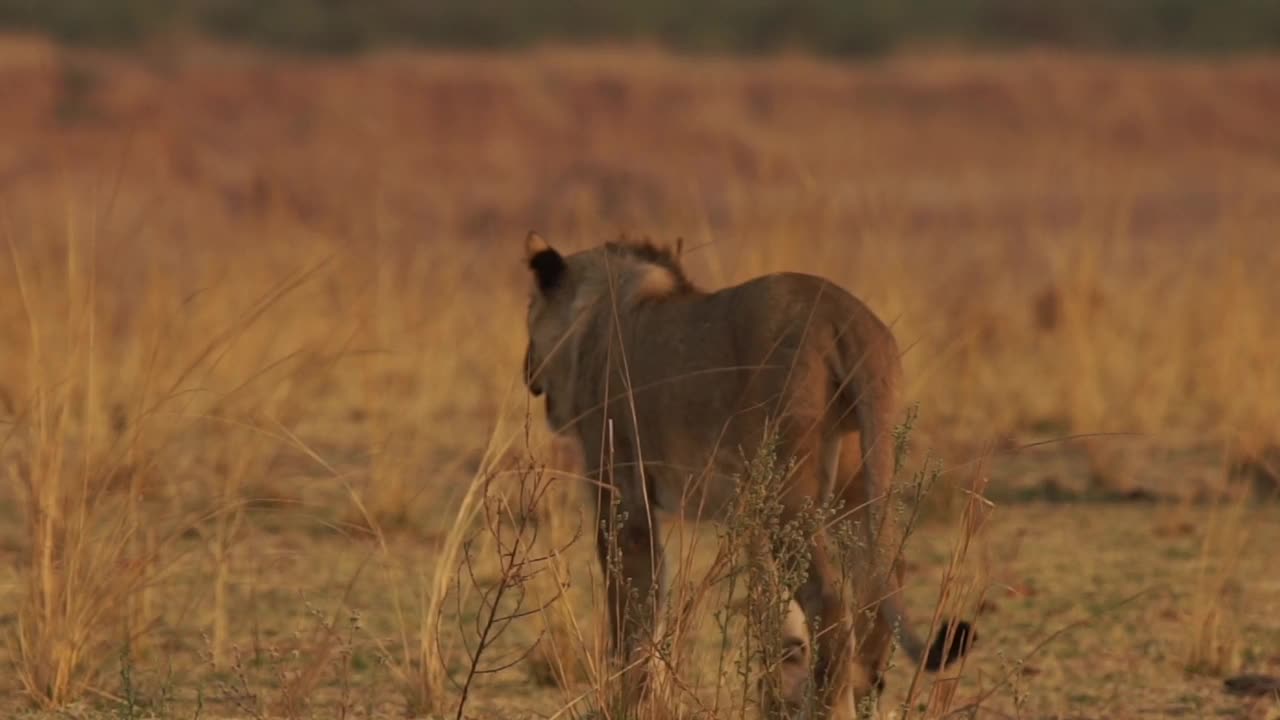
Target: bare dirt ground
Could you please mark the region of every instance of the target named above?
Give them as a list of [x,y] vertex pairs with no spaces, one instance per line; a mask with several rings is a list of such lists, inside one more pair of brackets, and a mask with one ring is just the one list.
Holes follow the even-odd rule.
[[[1064,505],[1038,502],[999,508],[985,534],[980,553],[990,584],[976,620],[980,635],[957,692],[956,708],[993,691],[979,716],[1044,718],[1177,717],[1266,717],[1275,700],[1239,697],[1224,691],[1222,672],[1187,670],[1204,581],[1198,576],[1205,531],[1195,526],[1203,511],[1135,505]],[[140,716],[253,718],[256,701],[281,711],[294,675],[313,664],[317,623],[336,621],[349,664],[345,676],[330,668],[308,694],[304,717],[337,717],[345,705],[349,717],[402,717],[405,703],[381,654],[399,644],[400,622],[396,602],[415,603],[411,590],[391,591],[374,544],[323,527],[275,529],[265,518],[257,517],[236,550],[230,617],[236,618],[234,639],[243,667],[219,672],[209,668],[207,639],[189,629],[202,609],[200,591],[209,581],[194,563],[173,573],[159,589],[168,599],[162,620],[132,663]],[[1271,549],[1280,541],[1280,524],[1271,508],[1248,515],[1251,532],[1232,579],[1213,602],[1227,612],[1239,669],[1274,675],[1280,672],[1280,586]],[[591,689],[588,682],[562,689],[544,682],[526,663],[482,682],[470,704],[467,717],[548,717]],[[908,608],[914,618],[927,622],[955,533],[949,524],[930,522],[913,539]],[[427,565],[440,548],[428,538],[402,536],[387,551],[403,563]],[[709,616],[692,655],[713,670],[720,650],[718,628]],[[535,620],[513,630],[495,653],[516,654],[535,641],[542,624]],[[905,695],[912,672],[899,666],[889,676],[884,715],[890,716]],[[90,696],[71,716],[120,717],[121,705]],[[109,688],[119,694],[121,656],[98,657]],[[27,717],[20,691],[10,676],[3,693],[12,699],[5,712]],[[593,632],[598,607],[584,599],[576,608],[587,634]],[[468,618],[448,612],[444,632],[460,636]],[[467,664],[456,655],[450,661],[450,673],[461,681]],[[589,572],[590,551],[574,555]],[[2,581],[11,588],[18,580],[8,571]],[[12,632],[15,620],[7,614],[3,627]]]
[[[980,639],[957,684],[926,676],[907,710],[920,717],[973,706],[986,718],[1277,717],[1280,697],[1228,693],[1225,681],[1247,673],[1280,676],[1280,514],[1270,498],[1280,469],[1280,284],[1280,62],[1267,58],[1185,62],[1032,53],[1004,56],[915,55],[867,64],[679,58],[639,49],[464,55],[388,53],[357,59],[288,58],[221,48],[159,46],[132,57],[69,50],[17,37],[0,42],[0,579],[0,715],[8,717],[344,717],[455,716],[478,614],[476,589],[495,585],[493,549],[477,534],[472,577],[447,544],[467,489],[526,450],[548,458],[539,410],[519,384],[526,282],[519,249],[530,226],[570,248],[629,234],[684,240],[690,276],[709,287],[780,269],[822,272],[847,286],[893,323],[906,352],[909,394],[920,409],[912,468],[931,450],[945,467],[909,548],[908,607],[922,623],[932,616],[968,489],[981,484],[993,506],[961,565]],[[475,681],[463,714],[477,718],[572,716],[592,693],[583,677],[558,688],[538,654]],[[590,646],[597,617],[593,551],[581,541],[565,552],[566,598],[510,628],[486,658],[499,666],[547,635]],[[679,694],[693,716],[738,717],[736,674],[717,665],[740,635],[705,607],[682,671],[699,682]],[[913,674],[901,666],[890,675],[883,716],[898,716]],[[450,679],[433,687],[421,667],[439,649]]]

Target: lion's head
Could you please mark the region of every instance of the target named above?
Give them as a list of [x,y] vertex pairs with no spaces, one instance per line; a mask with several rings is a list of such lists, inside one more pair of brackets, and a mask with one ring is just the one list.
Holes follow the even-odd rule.
[[525,244],[525,257],[532,279],[526,319],[528,338],[524,367],[526,385],[534,396],[546,395],[548,422],[559,431],[576,419],[571,415],[574,397],[585,389],[576,387],[582,380],[583,359],[604,352],[611,340],[606,334],[610,315],[599,310],[627,312],[639,302],[657,299],[693,289],[678,261],[678,252],[645,242],[613,242],[573,254],[561,254],[536,232],[529,232]]

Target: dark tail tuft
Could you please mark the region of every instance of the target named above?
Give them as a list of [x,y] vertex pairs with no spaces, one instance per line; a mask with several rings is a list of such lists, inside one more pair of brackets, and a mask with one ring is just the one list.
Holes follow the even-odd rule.
[[[965,621],[943,622],[929,648],[925,661],[925,669],[931,672],[936,672],[964,656],[976,640],[977,634],[971,624]],[[950,635],[951,645],[947,646],[948,635]]]

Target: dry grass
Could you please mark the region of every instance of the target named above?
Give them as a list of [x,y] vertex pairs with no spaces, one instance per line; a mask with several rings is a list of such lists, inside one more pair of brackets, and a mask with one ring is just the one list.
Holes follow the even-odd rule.
[[[959,682],[914,689],[914,702],[1012,715],[1268,712],[1219,693],[1224,671],[1280,672],[1279,592],[1267,549],[1280,541],[1280,524],[1247,501],[1215,511],[1195,502],[1221,494],[1223,467],[1263,467],[1280,443],[1279,245],[1270,239],[1280,220],[1280,62],[1268,59],[1183,63],[1027,54],[1013,57],[912,56],[868,66],[677,59],[640,50],[548,51],[519,56],[380,55],[357,61],[294,60],[202,47],[136,60],[0,42],[0,492],[0,648],[16,670],[0,682],[0,713],[45,709],[187,717],[399,715],[405,706],[452,715],[466,650],[453,628],[475,610],[471,594],[453,611],[457,561],[493,478],[529,447],[542,459],[548,446],[519,382],[524,292],[519,243],[530,226],[571,247],[628,232],[684,241],[691,276],[713,286],[777,268],[821,272],[850,287],[896,326],[920,420],[912,445],[933,448],[947,463],[935,494],[940,517],[922,523],[912,542],[908,601],[918,621],[931,617],[942,576],[948,601],[980,607],[981,647]],[[551,560],[543,602],[567,583],[567,596],[509,640],[517,650],[549,627],[538,655],[554,684],[531,690],[526,667],[478,680],[468,709],[477,715],[553,713],[600,683],[593,551],[576,546]],[[686,622],[690,648],[715,647],[717,602],[693,586],[687,602],[703,620]],[[971,545],[953,521],[977,511],[959,488],[973,482],[1001,505]],[[1017,503],[1066,493],[1087,498],[1173,496],[1182,506]],[[689,577],[714,557],[715,539],[689,529]],[[1009,452],[1009,448],[1078,433],[1137,433]],[[911,671],[895,668],[887,709],[907,697]],[[719,682],[691,649],[707,689]],[[975,475],[974,460],[1000,449]],[[969,560],[948,567],[957,546]]]

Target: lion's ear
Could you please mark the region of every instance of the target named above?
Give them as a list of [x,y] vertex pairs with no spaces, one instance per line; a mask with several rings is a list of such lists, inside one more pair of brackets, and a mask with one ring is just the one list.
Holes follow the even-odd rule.
[[539,289],[545,293],[554,288],[559,282],[566,267],[563,257],[553,248],[535,231],[530,231],[526,238],[525,247],[526,257],[529,267],[534,273]]

